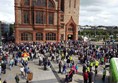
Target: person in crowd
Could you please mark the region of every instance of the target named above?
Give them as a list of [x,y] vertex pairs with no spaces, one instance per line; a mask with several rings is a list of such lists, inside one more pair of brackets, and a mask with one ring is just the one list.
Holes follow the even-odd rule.
[[43,58],[43,60],[44,70],[47,70],[47,64],[48,66],[47,58]]
[[63,69],[62,73],[66,73],[66,64],[64,64],[63,67]]
[[3,74],[6,74],[6,64],[3,60],[1,65]]
[[83,64],[83,74],[87,69],[87,68],[86,64]]
[[77,63],[75,67],[76,73],[78,73],[78,70],[79,68]]
[[0,79],[1,77],[2,71],[1,62],[0,65]]
[[20,70],[21,74],[21,78],[22,77],[26,76],[24,74],[24,66],[21,66]]
[[89,76],[87,71],[86,71],[83,73],[84,83],[88,83],[88,77],[89,79],[88,75]]
[[16,74],[15,79],[16,83],[19,83],[20,80],[18,74]]
[[90,72],[88,74],[89,79],[89,83],[92,83],[93,81],[93,73],[91,69]]
[[95,77],[97,75],[99,63],[96,59],[95,62]]
[[74,73],[74,70],[71,68],[69,72],[66,76],[65,82],[66,81],[68,83],[68,82],[72,82]]
[[[16,65],[17,67],[17,62],[22,64],[19,66],[23,66],[25,68],[23,69],[26,74],[29,70],[28,68],[28,64],[29,60],[35,60],[37,56],[39,55],[39,57],[37,57],[39,59],[39,63],[40,67],[44,67],[44,70],[47,70],[47,66],[49,66],[51,62],[51,61],[53,61],[52,63],[56,64],[56,66],[58,66],[59,70],[58,72],[61,73],[65,72],[65,70],[72,69],[72,70],[68,72],[71,74],[67,74],[67,78],[71,78],[70,79],[74,76],[73,75],[72,71],[74,71],[74,73],[77,73],[79,69],[78,64],[83,66],[82,73],[83,71],[84,82],[87,83],[87,81],[89,81],[89,83],[93,82],[92,81],[92,70],[95,65],[95,75],[97,75],[98,69],[100,67],[99,64],[105,65],[106,62],[109,62],[112,57],[117,57],[117,48],[114,48],[110,46],[105,46],[107,47],[101,46],[96,45],[98,46],[91,44],[86,43],[88,42],[78,41],[80,42],[76,41],[70,40],[64,43],[67,45],[63,45],[65,44],[59,42],[55,43],[46,42],[44,43],[23,43],[19,44],[11,43],[3,44],[3,48],[0,54],[0,60],[1,72],[6,73],[6,66],[10,65],[10,69],[13,69],[14,66],[11,65]],[[106,76],[105,71],[104,69],[103,78],[102,80],[104,80]],[[11,55],[13,55],[11,59],[9,61],[9,59]],[[13,52],[15,51],[16,53]],[[78,57],[78,61],[77,59]],[[29,57],[31,58],[28,58]],[[56,63],[55,62],[56,60]]]
[[2,83],[1,78],[0,79],[0,83]]
[[106,68],[104,68],[103,71],[102,81],[105,82],[106,72]]
[[10,59],[9,64],[10,70],[11,70],[14,64],[14,60],[12,59]]
[[62,62],[60,61],[58,65],[59,66],[59,70],[58,73],[61,73],[62,69],[61,71],[62,67]]
[[39,57],[39,66],[41,66],[43,62],[43,58],[40,56]]
[[24,67],[25,76],[30,72],[29,69],[29,67],[27,66]]
[[5,81],[4,79],[3,83],[7,83],[6,79]]

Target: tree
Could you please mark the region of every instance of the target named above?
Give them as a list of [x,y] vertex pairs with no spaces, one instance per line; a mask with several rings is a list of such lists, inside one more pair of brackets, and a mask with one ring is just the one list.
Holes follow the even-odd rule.
[[12,36],[14,31],[14,24],[10,24],[10,29],[9,36]]

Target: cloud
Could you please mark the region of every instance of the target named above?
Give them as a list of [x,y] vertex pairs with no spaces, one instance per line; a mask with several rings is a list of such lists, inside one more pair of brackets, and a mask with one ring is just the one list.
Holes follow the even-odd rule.
[[102,2],[99,0],[80,0],[81,4],[81,6],[85,6],[84,7],[86,6],[97,5]]
[[80,2],[80,23],[78,24],[83,25],[118,25],[118,20],[117,22],[118,14],[118,10],[117,12],[118,8],[118,0],[80,0],[81,4]]
[[14,12],[14,0],[0,0],[0,20],[7,22],[13,23],[15,19]]

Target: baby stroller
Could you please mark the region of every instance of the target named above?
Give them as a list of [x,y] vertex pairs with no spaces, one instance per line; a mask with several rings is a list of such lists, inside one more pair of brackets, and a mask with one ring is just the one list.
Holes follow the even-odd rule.
[[71,69],[69,73],[66,75],[65,79],[65,83],[72,82],[73,74],[74,74],[74,70]]

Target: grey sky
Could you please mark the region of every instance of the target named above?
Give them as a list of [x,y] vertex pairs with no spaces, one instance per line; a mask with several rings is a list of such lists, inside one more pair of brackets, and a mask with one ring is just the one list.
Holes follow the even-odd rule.
[[[80,6],[81,4],[80,9],[80,23],[78,24],[83,25],[117,25],[118,27],[118,0],[80,0]],[[14,0],[0,0],[0,20],[7,22],[13,23],[15,19],[14,18]]]
[[81,3],[80,10],[80,24],[83,25],[91,25],[89,24],[94,25],[118,25],[118,0],[81,0],[80,3],[81,1],[80,5]]

